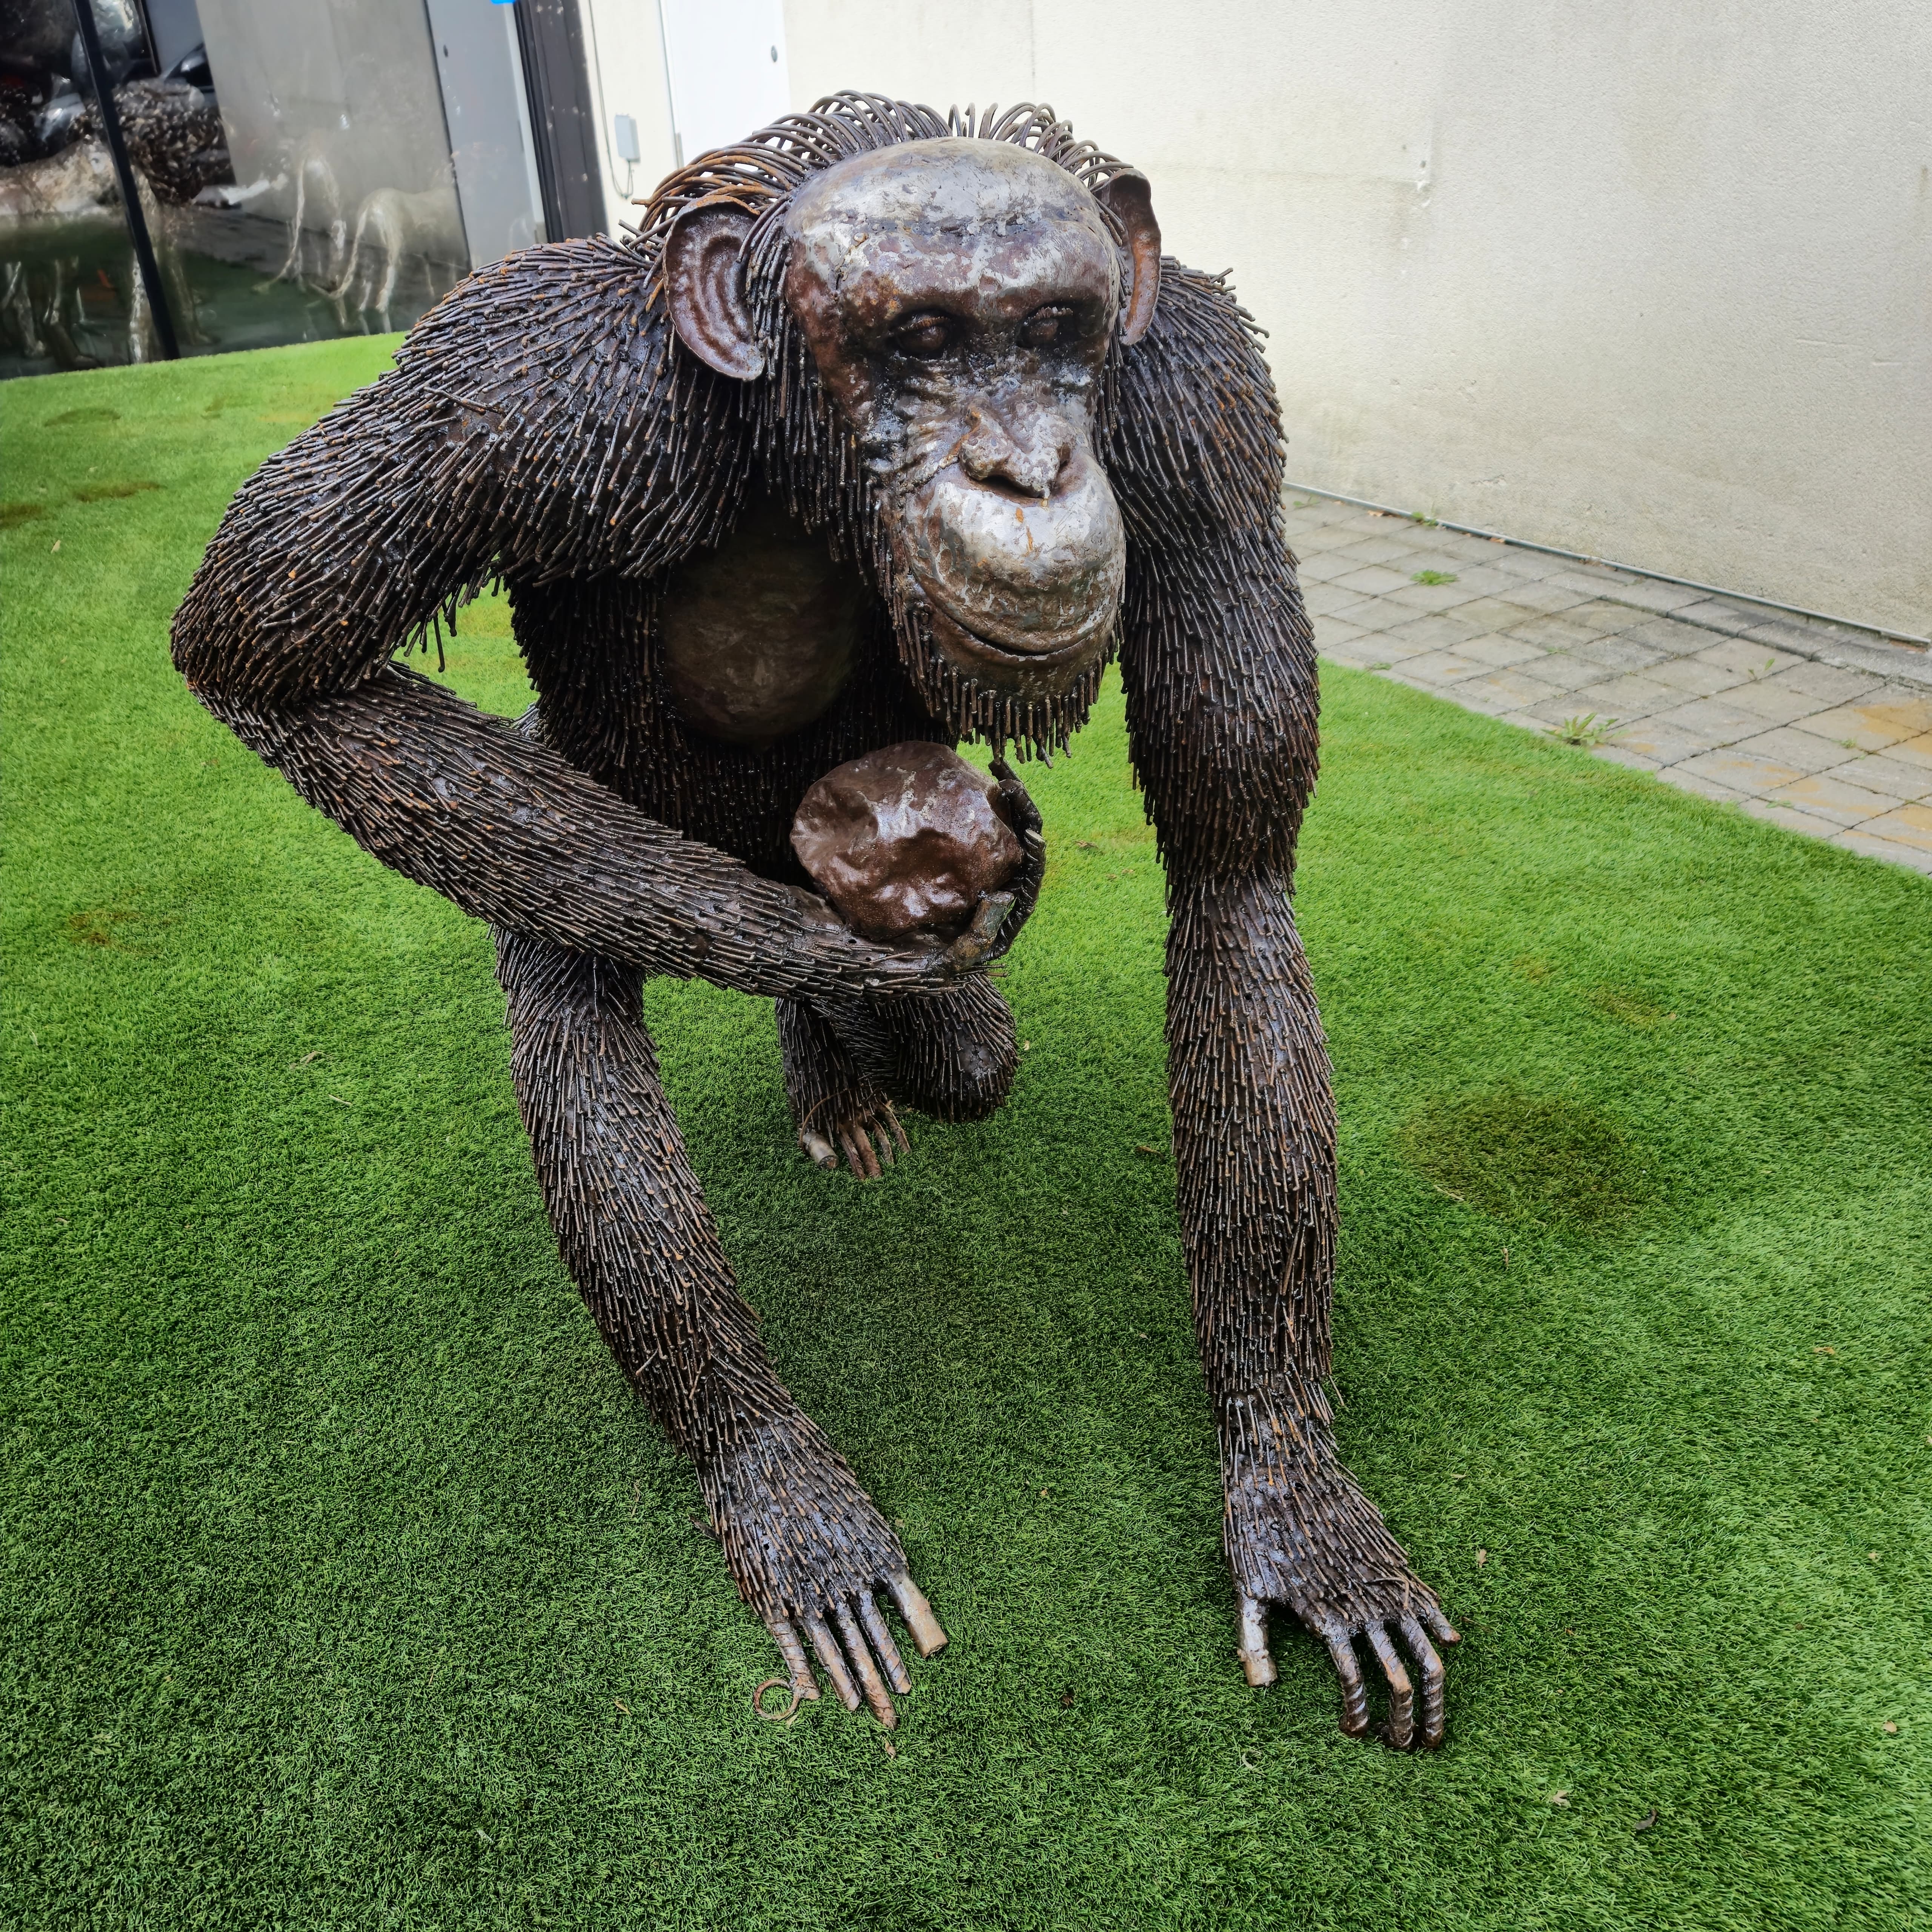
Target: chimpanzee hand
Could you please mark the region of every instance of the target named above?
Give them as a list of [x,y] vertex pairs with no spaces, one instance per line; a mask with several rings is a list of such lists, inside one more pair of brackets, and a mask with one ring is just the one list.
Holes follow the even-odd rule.
[[887,1688],[904,1695],[912,1688],[904,1662],[874,1597],[879,1589],[890,1593],[922,1658],[933,1656],[947,1641],[925,1597],[912,1580],[903,1547],[842,1458],[803,1412],[794,1408],[760,1421],[751,1441],[716,1449],[700,1460],[700,1475],[714,1524],[742,1597],[766,1621],[784,1660],[794,1703],[820,1696],[807,1653],[808,1645],[846,1708],[856,1712],[862,1697],[881,1724],[891,1729],[898,1721]]
[[1019,869],[999,891],[983,894],[968,929],[943,949],[926,956],[934,963],[928,974],[879,987],[881,993],[908,992],[943,987],[994,963],[1009,950],[1036,906],[1046,865],[1042,818],[1030,796],[1003,757],[994,758],[990,770],[998,782],[993,800],[995,811],[1019,838],[1022,855]]
[[989,964],[1009,950],[1036,907],[1044,876],[1046,856],[1041,814],[1032,799],[1003,757],[992,762],[992,774],[998,782],[993,802],[996,811],[1020,840],[1023,854],[1020,868],[999,893],[985,896],[974,928],[986,922],[986,908],[1001,896],[1010,898],[1010,908],[994,928],[992,940],[982,950],[965,950],[975,934],[973,928],[951,949],[962,970]]
[[[1378,1734],[1396,1750],[1434,1749],[1444,1732],[1444,1668],[1430,1636],[1448,1645],[1460,1641],[1431,1590],[1415,1576],[1379,1514],[1335,1458],[1322,1426],[1305,1415],[1296,1420],[1301,1448],[1291,1456],[1280,1453],[1291,1436],[1276,1436],[1267,1453],[1250,1453],[1256,1432],[1242,1428],[1232,1444],[1224,1428],[1226,1550],[1237,1586],[1240,1660],[1251,1685],[1273,1684],[1277,1674],[1268,1646],[1267,1615],[1270,1603],[1288,1609],[1327,1645],[1343,1688],[1341,1730],[1358,1737],[1370,1729],[1367,1688],[1354,1645],[1364,1639],[1388,1684],[1388,1720]],[[1413,1683],[1396,1638],[1421,1672],[1420,1724]]]

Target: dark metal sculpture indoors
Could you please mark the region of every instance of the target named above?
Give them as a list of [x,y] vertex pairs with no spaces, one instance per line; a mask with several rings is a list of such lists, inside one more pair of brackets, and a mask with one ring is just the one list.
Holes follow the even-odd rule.
[[[1181,1215],[1197,1330],[1219,1430],[1241,1660],[1251,1684],[1271,1682],[1268,1612],[1288,1610],[1327,1643],[1343,1684],[1343,1729],[1368,1728],[1362,1643],[1387,1682],[1389,1742],[1429,1746],[1443,1735],[1442,1612],[1337,1457],[1325,1394],[1336,1218],[1334,1129],[1324,1043],[1289,899],[1298,828],[1316,773],[1316,660],[1277,510],[1282,466],[1277,406],[1248,320],[1224,284],[1162,257],[1146,181],[1035,108],[977,117],[846,94],[682,169],[657,191],[638,236],[538,247],[472,277],[416,328],[390,373],[268,462],[232,503],[176,622],[176,659],[202,702],[373,854],[495,928],[520,1105],[564,1260],[618,1361],[695,1467],[733,1577],[774,1635],[796,1696],[816,1697],[813,1656],[843,1701],[888,1723],[909,1676],[874,1598],[890,1594],[922,1656],[946,1641],[890,1524],[777,1376],[723,1252],[664,1094],[638,1003],[642,975],[692,976],[776,1000],[788,1088],[807,1150],[869,1175],[903,1143],[895,1108],[971,1120],[999,1106],[1016,1067],[1012,1017],[982,970],[1024,924],[1044,864],[1038,814],[1001,764],[998,812],[1024,849],[1010,905],[945,945],[863,938],[808,890],[790,841],[800,801],[834,766],[889,746],[972,737],[1022,753],[1056,747],[1082,723],[1110,653],[1121,658],[1133,758],[1168,871],[1170,1078]],[[518,728],[504,727],[394,661],[398,650],[494,579],[505,583],[538,701]]]

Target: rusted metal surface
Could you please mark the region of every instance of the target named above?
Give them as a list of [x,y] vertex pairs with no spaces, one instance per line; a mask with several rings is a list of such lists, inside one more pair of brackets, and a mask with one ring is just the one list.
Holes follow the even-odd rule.
[[[1168,1043],[1180,1214],[1202,1356],[1220,1433],[1242,1662],[1252,1682],[1271,1681],[1268,1614],[1288,1609],[1328,1643],[1344,1684],[1344,1729],[1366,1728],[1364,1656],[1387,1682],[1391,1742],[1432,1744],[1442,1736],[1442,1612],[1337,1457],[1326,1396],[1336,1207],[1330,1070],[1290,900],[1297,832],[1316,772],[1315,656],[1279,520],[1281,428],[1250,322],[1224,284],[1162,258],[1145,182],[1036,107],[974,116],[844,94],[680,171],[652,196],[639,236],[536,248],[474,276],[418,326],[388,374],[268,462],[232,504],[176,622],[176,658],[202,701],[376,856],[494,925],[511,1019],[515,1088],[562,1257],[619,1362],[694,1465],[734,1579],[773,1634],[796,1695],[866,1702],[885,1724],[910,1680],[874,1598],[889,1594],[923,1656],[945,1642],[892,1527],[777,1376],[724,1256],[660,1083],[638,994],[644,974],[692,976],[776,999],[786,1084],[806,1152],[869,1175],[907,1146],[898,1110],[976,1119],[1001,1103],[1016,1064],[1011,1014],[982,970],[1024,927],[1045,867],[1039,815],[1004,763],[994,769],[1021,866],[950,944],[886,946],[857,934],[812,891],[790,842],[800,801],[833,768],[891,746],[976,736],[1020,755],[1062,745],[1084,720],[1110,653],[1123,664],[1132,755],[1168,874]],[[513,731],[392,660],[492,580],[506,583],[538,702]],[[849,637],[807,608],[844,572],[859,586]],[[762,615],[731,612],[731,558]]]
[[[183,80],[148,79],[122,83],[112,92],[131,158],[162,201],[185,204],[212,184],[232,180],[232,170],[218,111],[212,95]],[[98,125],[98,108],[90,104],[84,124]]]
[[748,498],[734,528],[718,548],[689,559],[671,572],[664,586],[660,622],[665,686],[680,720],[701,734],[723,743],[762,749],[819,720],[837,700],[858,656],[866,586],[854,566],[830,554],[824,542],[806,534],[776,500],[762,494]]

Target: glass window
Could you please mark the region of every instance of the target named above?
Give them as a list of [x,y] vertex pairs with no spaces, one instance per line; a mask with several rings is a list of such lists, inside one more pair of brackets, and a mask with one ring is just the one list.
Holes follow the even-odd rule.
[[[180,353],[191,354],[407,328],[472,268],[544,238],[543,176],[533,142],[517,8],[480,0],[429,0],[422,8],[360,0],[92,0],[103,64]],[[5,0],[0,56],[0,376],[146,359],[162,352],[71,0]]]

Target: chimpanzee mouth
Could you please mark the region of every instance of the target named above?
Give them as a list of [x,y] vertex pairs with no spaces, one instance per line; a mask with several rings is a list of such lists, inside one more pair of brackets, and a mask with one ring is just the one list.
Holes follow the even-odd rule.
[[1022,648],[962,621],[915,580],[896,602],[896,631],[902,663],[934,716],[947,720],[958,734],[994,745],[1014,744],[1044,752],[1064,745],[1087,716],[1117,637],[1118,604],[1113,602],[1078,625],[1052,631],[1030,629]]
[[932,650],[958,674],[1029,698],[1050,698],[1068,689],[1106,650],[1114,634],[1125,584],[1126,545],[1118,509],[1104,473],[1082,448],[1066,468],[1051,498],[1027,499],[984,485],[955,466],[940,471],[910,495],[896,538],[906,601],[924,609]]
[[1017,669],[1046,670],[1077,663],[1104,647],[1113,628],[1114,613],[1110,610],[1098,621],[1091,619],[1069,630],[1052,632],[1032,632],[1003,634],[992,626],[976,627],[943,607],[928,592],[927,607],[935,644],[948,655],[987,662]]

